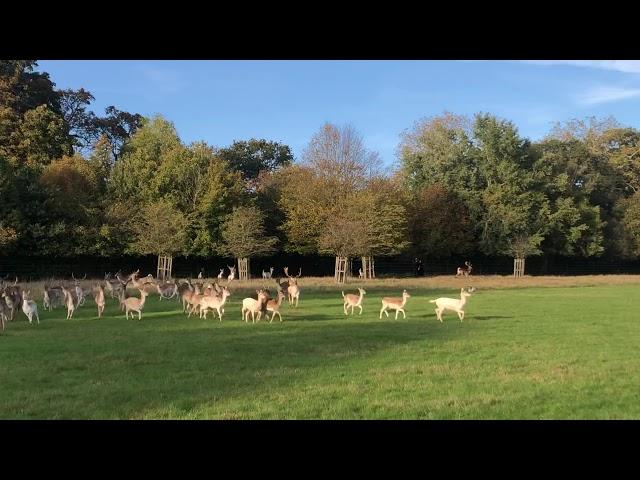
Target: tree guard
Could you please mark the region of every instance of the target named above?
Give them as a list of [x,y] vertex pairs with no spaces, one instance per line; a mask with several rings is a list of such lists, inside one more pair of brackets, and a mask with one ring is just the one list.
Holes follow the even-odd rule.
[[238,261],[238,279],[241,280],[249,280],[249,258],[244,257],[246,258],[239,258]]
[[335,269],[335,273],[334,278],[337,283],[345,283],[348,273],[348,257],[336,257]]
[[172,256],[158,256],[157,279],[163,281],[167,281],[165,280],[171,279],[172,271]]
[[525,266],[525,259],[523,258],[518,258],[514,259],[514,277],[517,278],[524,276]]

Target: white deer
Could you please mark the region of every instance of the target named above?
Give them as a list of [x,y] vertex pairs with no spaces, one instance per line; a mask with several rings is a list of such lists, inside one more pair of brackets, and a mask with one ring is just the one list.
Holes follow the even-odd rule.
[[250,312],[252,317],[252,322],[255,323],[255,314],[258,313],[258,320],[259,322],[268,300],[268,296],[265,289],[262,289],[257,291],[258,296],[257,300],[252,298],[245,298],[243,301],[241,313],[242,313],[242,318],[248,323],[248,318]]
[[[219,321],[222,322],[222,315],[224,312],[224,305],[227,299],[231,294],[229,290],[225,287],[223,287],[220,296],[215,294],[208,296],[204,296],[200,301],[200,317],[204,316],[205,320],[207,317],[207,313],[209,309],[216,310],[219,316]],[[215,319],[215,313],[214,316]]]
[[398,317],[398,313],[401,312],[403,313],[403,318],[406,318],[404,307],[406,304],[407,299],[411,297],[406,290],[403,290],[403,294],[401,298],[395,297],[386,297],[382,298],[382,307],[380,313],[380,320],[382,317],[382,313],[384,312],[388,318],[389,315],[386,309],[396,310],[395,319],[399,318]]
[[447,310],[452,311],[457,313],[462,323],[465,314],[464,310],[467,300],[475,289],[472,288],[467,291],[463,288],[461,288],[460,299],[456,299],[443,297],[434,300],[430,300],[430,303],[435,303],[437,307],[435,311],[437,318],[441,323],[443,322],[442,317],[443,312]]
[[228,266],[230,273],[230,274],[228,277],[228,282],[230,282],[234,280],[235,279],[235,275],[236,267],[234,266]]
[[362,288],[358,288],[359,294],[360,295],[350,294],[345,295],[343,291],[342,292],[343,299],[344,303],[343,307],[345,315],[348,315],[348,308],[351,307],[351,314],[354,315],[354,308],[358,307],[360,310],[359,314],[363,314],[362,313],[363,308],[361,304],[366,291]]
[[30,325],[32,321],[34,314],[39,325],[39,318],[37,306],[36,302],[27,298],[30,294],[30,291],[22,291],[22,309],[25,314],[28,318]]
[[141,298],[131,297],[125,299],[124,302],[126,318],[128,319],[129,312],[132,312],[131,320],[134,318],[133,312],[137,312],[139,316],[139,320],[141,320],[141,312],[143,308],[146,301],[148,294],[145,290],[139,290],[141,294]]
[[262,273],[263,280],[264,279],[271,279],[274,269],[274,267],[270,267],[270,270],[267,272],[263,270]]
[[224,270],[226,269],[222,268],[219,273],[217,277],[220,281],[221,280],[224,278]]

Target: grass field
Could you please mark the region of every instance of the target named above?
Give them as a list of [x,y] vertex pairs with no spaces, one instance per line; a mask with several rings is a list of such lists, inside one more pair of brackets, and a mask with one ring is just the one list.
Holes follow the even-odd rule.
[[[41,325],[28,325],[22,312],[0,337],[0,418],[128,419],[153,418],[265,419],[599,419],[640,418],[640,328],[638,316],[638,277],[599,277],[585,284],[585,276],[561,286],[541,280],[518,289],[512,279],[445,280],[437,290],[437,279],[404,280],[412,296],[407,303],[407,319],[378,318],[381,296],[401,294],[403,280],[368,281],[363,315],[344,317],[339,287],[302,278],[299,309],[282,306],[283,323],[246,324],[240,320],[240,303],[249,291],[233,289],[223,322],[185,317],[176,301],[158,301],[157,294],[149,297],[142,320],[126,320],[113,299],[109,301],[104,318],[98,319],[92,298],[76,312],[73,320],[65,320],[66,311],[43,312],[39,301]],[[459,286],[472,282],[479,290],[470,298],[464,323],[449,313],[442,324],[436,320],[429,299],[459,294]]]

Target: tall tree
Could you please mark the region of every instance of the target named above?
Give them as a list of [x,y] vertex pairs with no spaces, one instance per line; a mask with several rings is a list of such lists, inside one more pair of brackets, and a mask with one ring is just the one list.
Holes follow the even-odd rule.
[[289,146],[277,142],[253,138],[247,141],[234,141],[232,145],[226,148],[220,149],[218,153],[220,157],[228,163],[231,168],[240,172],[243,179],[249,183],[250,187],[255,187],[255,183],[258,177],[261,172],[270,172],[282,167],[289,165],[293,162],[293,155]]

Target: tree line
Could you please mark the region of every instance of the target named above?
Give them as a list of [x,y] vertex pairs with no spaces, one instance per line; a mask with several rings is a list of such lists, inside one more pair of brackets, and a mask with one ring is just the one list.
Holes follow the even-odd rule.
[[87,90],[58,90],[46,72],[37,71],[36,61],[0,61],[0,253],[66,257],[82,255],[112,257],[128,254],[208,257],[218,255],[246,258],[282,252],[329,255],[341,258],[390,256],[405,252],[425,259],[474,254],[509,255],[518,258],[546,254],[580,257],[637,258],[640,253],[640,131],[620,125],[613,118],[577,120],[557,124],[544,139],[534,142],[520,136],[513,122],[482,112],[471,118],[448,113],[420,120],[401,134],[395,166],[385,166],[353,127],[325,124],[312,136],[300,159],[295,159],[288,145],[265,139],[238,140],[223,148],[201,142],[183,143],[171,122],[160,116],[147,118],[109,106],[102,117],[89,109],[94,98]]

